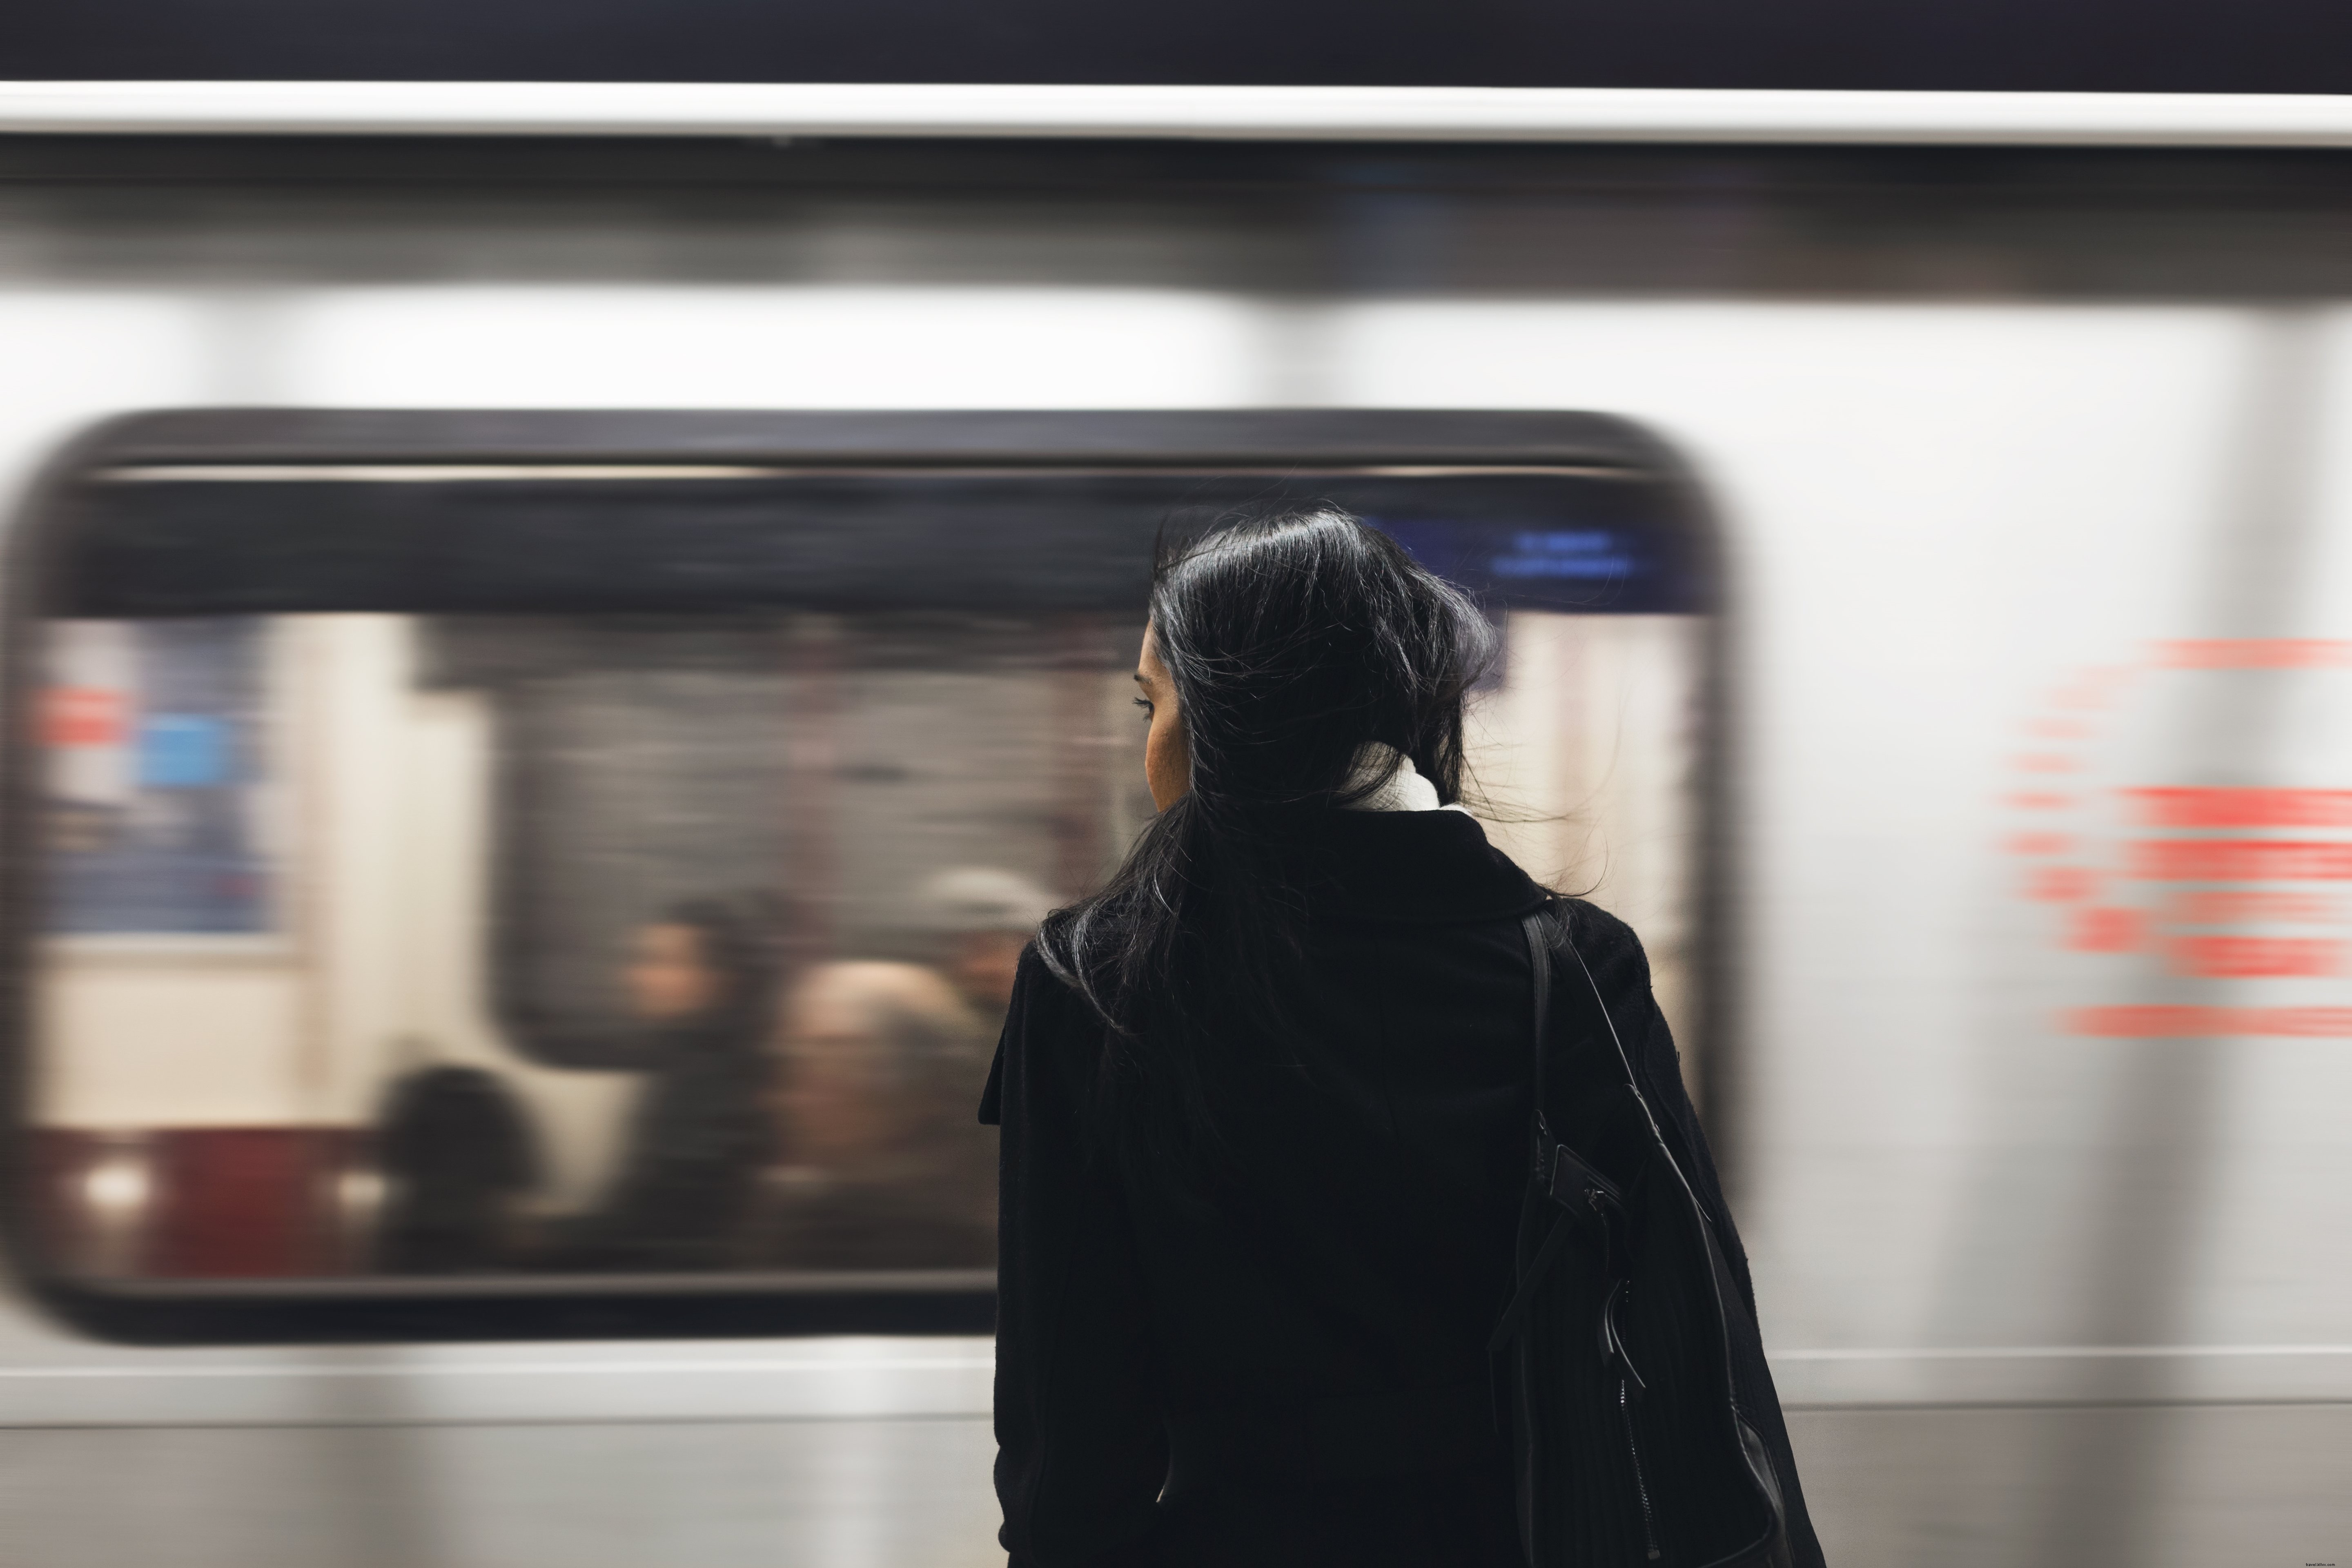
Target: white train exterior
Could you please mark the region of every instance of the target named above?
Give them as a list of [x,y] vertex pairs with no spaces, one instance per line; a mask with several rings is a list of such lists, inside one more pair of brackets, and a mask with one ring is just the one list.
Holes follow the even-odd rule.
[[[2352,1544],[2344,1457],[2352,1447],[2352,371],[2351,189],[2327,154],[2243,147],[2333,142],[2335,122],[2209,124],[2213,107],[2144,105],[2095,133],[1896,109],[1660,101],[1514,124],[1395,101],[1153,107],[1160,121],[916,104],[596,123],[593,105],[493,126],[481,107],[294,110],[255,94],[42,121],[22,100],[0,172],[0,468],[14,491],[91,421],[147,408],[972,410],[1592,410],[1639,421],[1693,465],[1724,543],[1736,1068],[1707,1110],[1729,1144],[1775,1367],[1826,1548],[1839,1562],[2201,1564],[2328,1562]],[[994,1563],[989,1342],[971,1335],[144,1348],[83,1336],[13,1294],[0,1309],[0,1527],[25,1563],[380,1563],[389,1568],[801,1563],[857,1568]],[[60,1124],[291,1116],[224,1069],[97,1047],[39,1092]],[[471,744],[455,710],[429,744]]]

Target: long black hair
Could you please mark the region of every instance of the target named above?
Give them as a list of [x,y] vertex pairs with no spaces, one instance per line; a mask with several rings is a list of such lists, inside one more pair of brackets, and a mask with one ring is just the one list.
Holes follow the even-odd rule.
[[1470,598],[1422,566],[1390,537],[1333,507],[1229,520],[1193,537],[1161,539],[1149,603],[1152,641],[1173,686],[1190,751],[1190,792],[1150,821],[1103,891],[1049,916],[1038,941],[1047,968],[1087,1000],[1107,1026],[1096,1119],[1122,1156],[1196,1168],[1223,1163],[1217,1100],[1232,1067],[1274,1051],[1311,1052],[1292,1001],[1306,934],[1310,864],[1297,851],[1312,816],[1359,802],[1389,782],[1396,766],[1359,771],[1362,748],[1381,742],[1407,759],[1449,805],[1463,794],[1465,700],[1495,654],[1495,632]]

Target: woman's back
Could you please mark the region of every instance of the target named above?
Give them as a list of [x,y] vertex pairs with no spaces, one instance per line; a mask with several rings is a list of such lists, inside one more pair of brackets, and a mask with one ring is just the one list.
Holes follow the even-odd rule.
[[[1001,1375],[1016,1386],[1036,1371],[1046,1394],[1031,1424],[999,1405],[1011,1547],[1032,1531],[1038,1563],[1080,1562],[1149,1526],[1179,1563],[1517,1563],[1510,1484],[1492,1417],[1486,1343],[1510,1290],[1528,1109],[1530,983],[1517,920],[1547,899],[1463,814],[1313,813],[1298,824],[1310,922],[1296,1009],[1308,1037],[1265,1042],[1222,1095],[1234,1176],[1211,1194],[1121,1172],[1088,1144],[1082,1115],[1100,1045],[1098,1020],[1034,961],[1025,966],[1000,1063],[1008,1202]],[[1170,1507],[1164,1522],[1142,1516],[1160,1489],[1166,1471]],[[1135,1376],[1135,1348],[1151,1345],[1150,1376]],[[1105,1403],[1106,1382],[1124,1384],[1124,1404]]]
[[1171,1309],[1166,1342],[1177,1384],[1203,1404],[1325,1397],[1396,1387],[1471,1385],[1484,1398],[1486,1339],[1508,1295],[1528,1109],[1530,984],[1517,919],[1541,904],[1543,893],[1486,844],[1476,824],[1462,813],[1332,814],[1318,833],[1336,873],[1319,885],[1297,999],[1310,1039],[1265,1042],[1266,1058],[1233,1089],[1230,1127],[1249,1185],[1210,1211],[1198,1210],[1149,1183],[1129,1193],[1155,1299]]

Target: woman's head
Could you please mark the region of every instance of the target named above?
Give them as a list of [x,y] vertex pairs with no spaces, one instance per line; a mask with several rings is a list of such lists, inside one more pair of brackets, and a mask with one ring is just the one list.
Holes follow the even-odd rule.
[[772,1000],[777,966],[775,925],[763,900],[704,898],[679,901],[636,931],[622,978],[632,1013],[646,1022],[667,1025],[764,1018]]
[[1358,768],[1360,752],[1376,742],[1410,759],[1449,804],[1461,794],[1465,699],[1493,655],[1494,631],[1474,604],[1379,531],[1335,509],[1319,508],[1230,521],[1162,551],[1154,574],[1149,632],[1136,675],[1150,721],[1146,772],[1159,810],[1105,891],[1051,917],[1038,939],[1046,964],[1087,998],[1111,1028],[1101,1083],[1111,1119],[1137,1134],[1118,1145],[1129,1152],[1180,1153],[1214,1142],[1210,1060],[1258,1049],[1268,1039],[1295,1038],[1288,984],[1304,948],[1308,868],[1296,851],[1322,813],[1356,803],[1390,781],[1388,770]]
[[[1153,716],[1146,765],[1155,801],[1164,812],[1188,795],[1209,816],[1247,816],[1270,807],[1345,804],[1359,748],[1377,741],[1409,757],[1448,802],[1459,795],[1465,699],[1493,655],[1492,630],[1464,594],[1425,570],[1388,536],[1332,508],[1233,521],[1160,553],[1150,600],[1150,623],[1137,676]],[[1381,780],[1357,778],[1354,793],[1366,793]]]
[[710,1010],[720,994],[724,982],[705,954],[700,932],[691,925],[665,919],[642,925],[634,935],[623,977],[633,1014],[648,1022],[667,1022],[696,1017]]

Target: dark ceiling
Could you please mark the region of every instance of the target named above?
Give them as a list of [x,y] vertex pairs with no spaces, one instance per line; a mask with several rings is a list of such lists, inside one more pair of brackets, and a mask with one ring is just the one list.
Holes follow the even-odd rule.
[[19,0],[0,36],[0,79],[1010,82],[1561,86],[2332,93],[2352,91],[2352,7],[2336,0],[2231,0],[2231,4],[2119,0],[1190,0],[1186,5],[1109,5],[1098,0],[570,0],[560,7],[544,0]]

